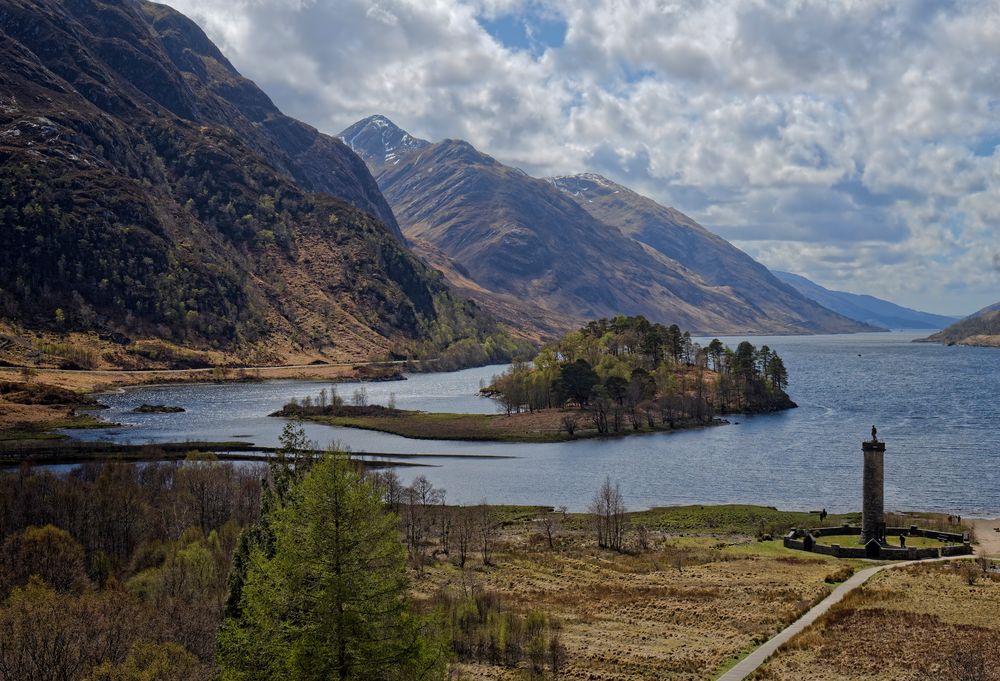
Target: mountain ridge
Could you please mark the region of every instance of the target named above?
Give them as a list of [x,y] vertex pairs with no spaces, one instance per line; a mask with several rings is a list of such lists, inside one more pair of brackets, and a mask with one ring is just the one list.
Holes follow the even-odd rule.
[[872,296],[828,289],[819,285],[805,277],[792,273],[775,271],[774,275],[806,296],[848,317],[874,325],[894,329],[940,329],[956,322],[959,318],[924,312],[898,305],[889,301]]
[[791,289],[775,277],[767,268],[733,245],[674,208],[664,206],[651,199],[594,172],[551,178],[551,182],[569,195],[583,208],[600,221],[617,228],[625,235],[643,244],[700,276],[708,285],[729,288],[737,299],[763,316],[795,328],[803,325],[803,320],[813,320],[822,324],[825,331],[878,330],[872,327],[855,328],[825,307]]
[[238,74],[193,22],[166,6],[135,0],[0,0],[0,91],[5,92],[0,108],[0,233],[0,319],[57,336],[74,332],[149,338],[225,354],[258,365],[311,356],[343,361],[431,353],[464,339],[483,339],[496,333],[494,322],[471,302],[454,298],[442,278],[407,251],[389,206],[363,161],[341,142],[280,113],[258,88]]
[[986,307],[940,331],[919,341],[924,342],[934,342],[952,345],[959,345],[989,347],[1000,347],[1000,302]]
[[[418,253],[443,271],[451,283],[506,320],[546,327],[542,335],[564,332],[589,318],[641,313],[653,320],[674,323],[706,333],[757,334],[861,331],[870,328],[831,312],[775,280],[764,267],[679,212],[642,199],[675,216],[696,238],[698,252],[708,243],[731,258],[738,254],[744,269],[753,270],[753,283],[765,279],[777,302],[753,298],[734,288],[740,280],[706,281],[706,264],[713,256],[689,258],[687,253],[669,253],[629,236],[606,215],[597,215],[565,189],[566,178],[540,179],[503,164],[464,141],[448,139],[433,144],[420,139],[415,147],[385,163],[386,150],[378,144],[381,139],[397,140],[416,139],[381,115],[360,120],[340,134],[372,169],[406,236]],[[593,181],[596,175],[582,176]]]

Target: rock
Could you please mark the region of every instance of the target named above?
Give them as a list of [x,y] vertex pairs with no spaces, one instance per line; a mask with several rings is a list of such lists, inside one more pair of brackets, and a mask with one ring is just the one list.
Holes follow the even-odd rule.
[[143,404],[133,409],[133,413],[181,413],[187,411],[182,407],[178,406],[158,405]]

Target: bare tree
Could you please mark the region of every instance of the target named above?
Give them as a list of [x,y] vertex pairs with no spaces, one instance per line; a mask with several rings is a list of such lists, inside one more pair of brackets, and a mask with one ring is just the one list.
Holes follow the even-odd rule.
[[453,522],[455,543],[458,554],[458,563],[460,568],[464,568],[469,554],[472,550],[478,534],[477,519],[473,509],[461,507],[455,509]]
[[638,552],[644,552],[649,550],[649,532],[645,525],[641,525],[637,528],[636,537],[636,544]]
[[449,555],[450,551],[450,542],[453,524],[452,523],[453,517],[446,504],[446,499],[445,490],[441,490],[438,499],[437,512],[438,534],[440,550],[444,555]]
[[499,527],[493,510],[484,499],[479,508],[479,524],[478,526],[482,559],[484,565],[492,565],[492,556],[495,546],[496,538],[499,532]]
[[574,414],[566,414],[561,419],[561,424],[566,433],[571,437],[575,434],[579,423],[579,417]]
[[395,470],[390,468],[382,471],[377,471],[372,474],[372,480],[377,489],[381,492],[383,500],[388,510],[398,514],[403,497],[403,486]]
[[552,509],[544,511],[537,520],[538,526],[547,539],[548,545],[550,549],[554,548],[554,538],[558,533],[561,526],[561,522],[565,515],[566,511],[566,506],[561,506],[557,511]]
[[616,551],[622,551],[626,526],[626,509],[620,487],[618,483],[613,484],[608,476],[593,499],[589,508],[590,513],[593,514],[598,543],[601,548],[609,548]]

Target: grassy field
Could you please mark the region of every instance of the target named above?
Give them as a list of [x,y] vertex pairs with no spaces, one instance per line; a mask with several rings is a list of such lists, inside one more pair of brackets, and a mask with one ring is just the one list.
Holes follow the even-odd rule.
[[[791,511],[780,511],[774,508],[751,505],[726,505],[714,506],[695,505],[687,506],[655,508],[633,514],[633,523],[645,525],[649,528],[671,533],[728,534],[751,536],[770,534],[776,538],[794,527],[814,527],[820,524],[818,510],[809,512]],[[830,514],[825,522],[827,526],[861,522],[861,513]]]
[[[494,566],[484,566],[477,560],[462,570],[442,554],[417,573],[416,597],[427,600],[444,589],[466,592],[488,590],[499,595],[506,608],[525,613],[538,609],[561,622],[561,636],[568,652],[568,665],[558,678],[603,681],[658,679],[710,679],[774,634],[828,594],[834,583],[847,578],[859,563],[785,550],[779,540],[758,541],[754,538],[762,518],[775,525],[790,526],[811,515],[750,506],[664,508],[631,515],[630,553],[618,553],[597,548],[585,514],[568,514],[560,523],[554,548],[550,548],[535,521],[541,510],[505,506]],[[454,664],[451,678],[479,681],[529,679],[526,669],[484,664]],[[635,528],[644,524],[651,528],[648,549],[639,551],[634,542]]]
[[[308,420],[335,426],[348,427],[385,432],[416,439],[522,442],[556,442],[597,437],[615,437],[654,432],[671,432],[669,426],[650,428],[644,426],[637,431],[629,427],[619,433],[602,435],[590,426],[585,414],[576,409],[550,409],[531,413],[505,414],[465,414],[433,413],[401,410],[389,415],[357,416],[306,416]],[[562,426],[562,418],[568,415],[579,419],[578,428],[571,437]]]
[[[819,544],[830,545],[838,544],[843,547],[856,547],[861,546],[858,534],[852,534],[850,535],[833,535],[817,537],[815,541]],[[948,543],[935,539],[917,536],[907,536],[905,543],[906,548],[939,548],[946,545]],[[900,547],[899,537],[888,537],[888,544],[893,547]]]
[[[929,563],[883,571],[784,648],[752,677],[759,680],[832,681],[915,681],[923,679],[996,679],[1000,656],[1000,575],[983,573],[974,561],[955,561],[944,563]],[[966,571],[980,572],[972,585]]]

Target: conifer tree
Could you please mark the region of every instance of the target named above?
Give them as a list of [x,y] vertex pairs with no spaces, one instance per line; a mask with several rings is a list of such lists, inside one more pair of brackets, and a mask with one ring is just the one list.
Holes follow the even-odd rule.
[[447,648],[427,619],[416,616],[410,611],[404,549],[398,537],[398,518],[386,511],[377,491],[344,454],[331,453],[313,465],[309,473],[292,487],[289,502],[269,512],[274,541],[273,555],[268,556],[261,547],[251,551],[238,616],[228,619],[220,632],[219,659],[222,680],[362,681],[413,681],[443,678]]

